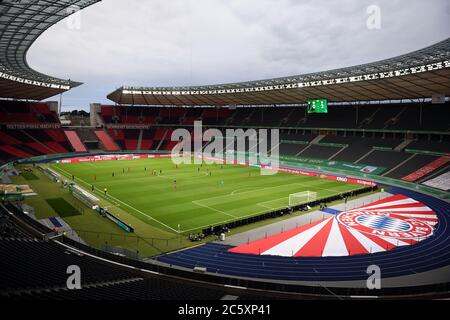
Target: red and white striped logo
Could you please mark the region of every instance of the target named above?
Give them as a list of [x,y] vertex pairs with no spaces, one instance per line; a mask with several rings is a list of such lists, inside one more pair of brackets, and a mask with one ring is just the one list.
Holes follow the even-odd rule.
[[438,222],[437,214],[428,207],[417,201],[402,195],[395,195],[367,205],[341,213],[334,217],[330,217],[320,221],[284,232],[279,234],[230,249],[230,252],[250,254],[286,256],[304,257],[319,256],[344,256],[388,251],[400,246],[412,245],[433,235],[434,228]]

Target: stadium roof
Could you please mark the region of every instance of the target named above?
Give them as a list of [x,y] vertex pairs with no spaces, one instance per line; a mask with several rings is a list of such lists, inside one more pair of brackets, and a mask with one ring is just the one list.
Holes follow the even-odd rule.
[[431,46],[405,55],[372,63],[328,71],[288,77],[248,82],[215,85],[183,87],[122,87],[108,95],[108,99],[120,104],[135,105],[185,105],[189,106],[263,105],[301,104],[313,99],[326,98],[333,102],[372,101],[377,100],[396,100],[426,98],[441,94],[450,95],[450,38]]
[[36,39],[48,28],[75,12],[100,1],[100,0],[4,0],[0,2],[0,97],[20,99],[41,100],[66,91],[82,83],[55,78],[35,71],[28,65],[26,58],[27,51]]

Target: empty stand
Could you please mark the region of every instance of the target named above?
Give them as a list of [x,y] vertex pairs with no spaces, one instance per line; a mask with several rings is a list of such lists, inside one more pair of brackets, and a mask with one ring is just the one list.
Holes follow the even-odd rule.
[[119,151],[120,149],[116,144],[106,132],[102,130],[98,130],[100,131],[95,131],[95,133],[103,145],[106,151]]
[[393,178],[400,179],[416,171],[416,170],[435,160],[437,157],[429,155],[422,155],[416,154],[414,158],[411,159],[400,167],[391,172],[387,174],[387,176]]
[[440,157],[429,163],[421,167],[417,170],[402,178],[402,180],[410,182],[414,182],[428,175],[437,170],[445,165],[450,162],[450,154],[447,155],[442,157]]
[[0,100],[0,123],[60,123],[57,114],[53,111],[51,111],[47,103],[31,103],[19,101]]
[[99,139],[95,133],[95,129],[93,128],[86,127],[84,128],[77,128],[76,131],[80,139],[87,148],[95,150],[99,149]]
[[64,131],[64,132],[67,137],[73,148],[76,152],[87,152],[87,150],[77,134],[76,131]]
[[[44,300],[143,300],[204,300],[209,299],[218,300],[225,295],[224,290],[210,286],[195,284],[181,280],[154,276],[127,268],[115,265],[110,262],[98,259],[52,241],[45,241],[34,238],[32,234],[22,230],[4,209],[0,206],[0,251],[2,255],[0,262],[0,294],[1,298]],[[68,290],[66,284],[68,276],[67,268],[74,265],[79,266],[81,270],[81,290]]]

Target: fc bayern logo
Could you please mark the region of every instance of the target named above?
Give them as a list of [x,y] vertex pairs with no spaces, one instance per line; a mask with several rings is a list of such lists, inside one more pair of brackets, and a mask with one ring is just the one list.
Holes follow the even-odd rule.
[[353,211],[341,213],[337,217],[338,222],[348,227],[367,234],[390,237],[400,239],[421,239],[429,237],[433,234],[433,228],[426,223],[413,218],[398,215],[388,212],[366,211]]

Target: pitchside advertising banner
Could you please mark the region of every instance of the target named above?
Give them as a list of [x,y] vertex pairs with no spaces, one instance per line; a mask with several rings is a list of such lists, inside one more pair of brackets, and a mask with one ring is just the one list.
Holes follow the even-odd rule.
[[169,158],[173,156],[178,157],[192,157],[192,156],[209,160],[218,161],[226,163],[230,163],[236,165],[251,166],[260,167],[267,170],[276,170],[282,172],[307,176],[314,176],[326,179],[368,186],[376,186],[376,184],[368,181],[340,176],[320,174],[318,173],[301,170],[288,169],[284,168],[272,168],[269,166],[260,166],[246,162],[210,157],[204,157],[200,155],[184,155],[158,154],[146,155],[148,154],[140,155],[131,154],[127,155],[103,155],[88,157],[81,157],[59,160],[55,161],[56,163],[61,164],[102,161],[119,160],[145,159],[154,158]]
[[[386,170],[384,167],[378,167],[362,164],[357,164],[335,161],[331,161],[318,159],[298,157],[280,156],[280,160],[282,164],[290,164],[299,165],[306,164],[323,167],[325,169],[344,170],[349,172],[378,175],[382,173]],[[154,158],[171,157],[171,154],[126,154],[122,155],[112,154],[110,155],[104,155],[85,157],[77,157],[60,160],[57,160],[56,163],[63,163],[86,162],[108,160],[120,160],[139,159]],[[46,159],[45,155],[42,160]]]
[[78,163],[83,162],[107,161],[114,160],[130,160],[137,159],[160,158],[168,158],[172,156],[170,154],[158,155],[139,154],[139,155],[134,154],[120,155],[103,155],[83,157],[78,157],[59,160],[56,160],[55,163],[60,164]]

